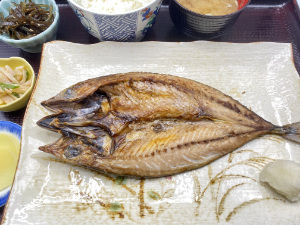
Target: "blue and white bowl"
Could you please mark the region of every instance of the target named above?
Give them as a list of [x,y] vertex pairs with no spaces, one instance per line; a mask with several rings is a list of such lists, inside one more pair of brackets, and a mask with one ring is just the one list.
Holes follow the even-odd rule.
[[161,6],[162,0],[154,0],[150,3],[141,8],[128,12],[119,14],[115,13],[111,14],[107,13],[108,14],[94,12],[86,9],[72,0],[68,0],[69,4],[79,19],[82,24],[90,34],[97,38],[101,41],[139,41],[150,31],[154,24],[157,16],[159,12]]
[[[7,121],[0,121],[0,132],[7,132],[12,134],[20,140],[21,139],[21,135],[22,127],[17,124]],[[0,190],[0,207],[1,207],[6,204],[6,203],[8,199],[11,188],[11,186],[8,187],[2,190]]]
[[4,206],[6,203],[8,199],[10,192],[11,186],[7,187],[6,189],[2,190],[0,190],[0,207]]
[[[50,41],[55,40],[58,28],[59,22],[59,10],[57,5],[56,4],[55,0],[32,0],[32,2],[39,4],[51,5],[53,6],[54,20],[53,22],[48,29],[41,33],[33,37],[26,39],[18,40],[12,39],[7,35],[0,35],[0,40],[12,46],[23,49],[24,51],[32,53],[37,53],[42,51],[43,44]],[[14,2],[18,4],[25,1],[26,0],[1,0],[0,3],[0,12],[2,12],[5,18],[9,15],[9,11],[10,7],[14,4],[11,4]]]

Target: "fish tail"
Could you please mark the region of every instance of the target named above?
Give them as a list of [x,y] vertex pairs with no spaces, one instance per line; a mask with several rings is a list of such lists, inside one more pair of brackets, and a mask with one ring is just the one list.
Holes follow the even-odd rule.
[[295,123],[290,124],[280,127],[276,127],[271,133],[279,135],[286,139],[299,143],[300,143],[300,122]]

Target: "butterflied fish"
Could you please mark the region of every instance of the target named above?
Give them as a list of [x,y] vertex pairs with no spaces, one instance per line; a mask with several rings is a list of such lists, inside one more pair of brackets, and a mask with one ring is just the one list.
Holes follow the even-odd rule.
[[133,73],[109,75],[80,82],[62,91],[57,95],[41,104],[55,113],[38,120],[38,125],[62,134],[61,138],[57,142],[38,148],[43,151],[52,154],[66,162],[120,175],[155,177],[165,176],[201,167],[232,151],[259,136],[271,133],[299,142],[300,138],[300,122],[282,127],[276,126],[265,120],[232,98],[213,88],[195,81],[170,75],[131,72]]

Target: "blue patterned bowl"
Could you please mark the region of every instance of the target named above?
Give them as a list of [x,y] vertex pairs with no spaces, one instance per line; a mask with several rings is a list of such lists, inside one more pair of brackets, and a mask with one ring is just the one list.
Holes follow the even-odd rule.
[[[55,16],[54,20],[50,27],[48,29],[34,37],[27,39],[18,40],[12,39],[7,35],[0,35],[0,40],[12,46],[23,49],[23,50],[28,52],[33,53],[41,52],[44,43],[50,41],[55,40],[59,22],[59,10],[57,5],[56,4],[55,0],[32,0],[32,2],[39,4],[53,5],[53,12]],[[12,5],[12,2],[18,3],[26,1],[24,0],[1,0],[0,3],[0,12],[2,12],[4,16],[5,17],[9,15],[9,10]]]
[[[0,121],[0,132],[7,132],[12,134],[15,136],[20,140],[21,139],[21,135],[22,127],[17,124],[11,122],[5,121]],[[9,186],[2,190],[0,190],[0,207],[1,207],[6,204],[7,200],[8,199],[11,188],[11,186]],[[1,146],[1,142],[0,144]]]
[[93,12],[89,10],[84,8],[72,0],[68,0],[69,4],[70,5],[82,24],[90,34],[97,38],[101,41],[140,41],[151,29],[155,23],[156,17],[159,12],[162,0],[154,0],[149,4],[143,7],[136,10],[125,13],[119,14],[104,14]]

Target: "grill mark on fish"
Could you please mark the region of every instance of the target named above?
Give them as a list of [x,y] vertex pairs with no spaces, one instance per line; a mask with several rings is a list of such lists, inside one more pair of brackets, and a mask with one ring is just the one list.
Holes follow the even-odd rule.
[[[218,101],[219,104],[221,104],[227,108],[231,110],[233,110],[238,113],[242,113],[241,112],[237,106],[236,104],[232,104],[229,102],[222,101]],[[209,99],[214,100],[214,98],[212,97]]]
[[235,100],[221,92],[209,86],[187,79],[173,76],[148,73],[125,73],[95,78],[81,82],[59,93],[49,100],[42,102],[43,106],[53,111],[55,113],[38,121],[38,125],[55,132],[61,133],[62,137],[57,142],[38,148],[43,151],[50,153],[67,162],[121,175],[156,177],[170,175],[201,167],[239,147],[257,137],[268,133],[281,135],[295,141],[299,141],[300,125],[296,123],[282,127],[274,126]]
[[251,120],[256,122],[255,117],[250,113],[244,113],[243,115]]
[[184,147],[188,147],[194,145],[198,145],[210,143],[220,141],[228,138],[241,136],[247,134],[249,134],[257,132],[258,131],[252,131],[254,132],[247,133],[243,133],[235,135],[229,135],[226,137],[222,137],[214,139],[208,140],[204,140],[195,142],[195,141],[190,142],[181,144],[176,145],[178,146],[173,146],[169,148],[165,148],[161,150],[158,150],[151,152],[151,155],[148,154],[142,155],[137,156],[135,155],[128,156],[123,158],[125,160],[131,158],[131,159],[147,157],[153,157],[160,154],[167,153],[169,149],[170,150],[172,151],[181,150],[185,150]]
[[[217,102],[221,104],[225,107],[238,113],[242,113],[241,112],[237,105],[236,104],[232,104],[229,102],[219,101]],[[246,117],[252,121],[257,122],[256,117],[252,114],[254,113],[249,112],[243,113],[244,114],[242,115]]]

